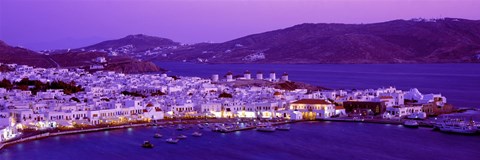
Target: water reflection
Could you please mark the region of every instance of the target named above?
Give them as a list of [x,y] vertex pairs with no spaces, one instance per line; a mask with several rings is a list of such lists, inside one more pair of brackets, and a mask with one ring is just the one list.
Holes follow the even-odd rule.
[[[193,138],[189,136],[194,130],[177,131],[174,127],[165,128],[159,131],[152,128],[142,128],[122,129],[73,135],[67,135],[42,139],[38,142],[32,141],[11,146],[0,150],[0,160],[61,159],[76,160],[95,159],[163,159],[168,156],[171,160],[198,159],[274,159],[279,160],[302,159],[352,159],[352,157],[369,157],[365,159],[471,159],[480,156],[480,136],[469,136],[442,134],[429,128],[413,129],[407,129],[399,125],[390,125],[363,123],[329,122],[331,123],[314,122],[316,123],[301,123],[289,124],[296,129],[288,131],[278,131],[263,134],[254,130],[229,133],[218,133],[205,130],[202,137]],[[165,138],[184,134],[190,137],[174,145],[165,143]],[[139,146],[144,140],[149,140],[155,145],[155,149],[147,150]],[[161,139],[153,138],[153,131],[162,133],[165,137]],[[407,148],[416,148],[408,150],[408,154],[401,152]],[[338,150],[342,148],[350,148],[347,150]]]

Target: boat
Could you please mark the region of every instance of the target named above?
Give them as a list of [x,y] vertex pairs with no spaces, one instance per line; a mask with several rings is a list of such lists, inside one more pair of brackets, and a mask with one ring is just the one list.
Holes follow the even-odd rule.
[[173,138],[170,138],[166,139],[166,142],[172,144],[177,144],[179,141],[179,139]]
[[277,129],[275,127],[271,126],[266,126],[262,127],[257,127],[257,131],[264,132],[273,132]]
[[443,132],[455,133],[466,134],[475,134],[479,128],[475,127],[475,124],[473,120],[467,121],[460,119],[457,118],[453,119],[446,118],[446,119],[441,120],[434,125],[434,129],[439,130]]
[[201,124],[197,124],[197,125],[199,129],[203,129],[204,128]]
[[217,132],[227,132],[228,130],[226,127],[222,126],[216,126],[218,127],[214,127],[212,130],[212,131]]
[[180,124],[179,124],[176,129],[179,130],[184,130],[186,128],[184,127]]
[[290,127],[286,125],[282,126],[280,126],[275,129],[279,130],[284,131],[289,131],[290,129]]
[[406,120],[403,125],[406,127],[413,128],[418,128],[419,126],[418,122],[414,120]]
[[186,139],[188,137],[184,135],[180,135],[176,137],[179,139]]
[[201,137],[202,135],[202,133],[198,132],[194,132],[193,131],[192,136],[197,137]]
[[158,133],[156,133],[155,135],[154,133],[154,138],[162,138],[164,136]]
[[144,143],[142,145],[143,148],[152,148],[155,146],[148,141],[144,141]]

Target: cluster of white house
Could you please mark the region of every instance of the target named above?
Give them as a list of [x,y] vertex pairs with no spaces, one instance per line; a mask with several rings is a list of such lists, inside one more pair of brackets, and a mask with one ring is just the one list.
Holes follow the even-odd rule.
[[[283,118],[296,120],[303,119],[328,118],[335,116],[346,116],[349,109],[343,102],[379,102],[388,108],[382,114],[387,118],[404,116],[422,111],[422,104],[439,103],[446,103],[446,99],[440,95],[423,95],[415,89],[406,92],[398,90],[392,87],[388,88],[349,91],[339,90],[309,91],[305,89],[285,90],[268,87],[235,87],[229,83],[213,83],[219,80],[217,75],[208,80],[197,77],[185,77],[175,78],[169,77],[165,74],[126,74],[102,71],[89,73],[81,69],[52,69],[37,68],[21,65],[8,64],[14,71],[0,73],[0,80],[5,79],[15,82],[19,82],[24,78],[46,82],[60,81],[69,82],[74,81],[77,85],[81,85],[85,90],[80,92],[68,95],[61,90],[48,90],[34,94],[30,91],[24,91],[17,89],[8,90],[0,87],[0,142],[14,137],[18,134],[17,130],[27,128],[42,129],[60,127],[72,127],[79,124],[90,125],[121,123],[131,122],[136,120],[149,121],[161,120],[167,117],[205,117],[228,118]],[[269,81],[288,81],[288,75],[284,74],[281,79],[277,80],[273,72],[270,76]],[[123,91],[145,95],[140,98],[122,94]],[[404,99],[416,100],[418,105],[404,105]],[[249,71],[241,79],[250,79]],[[219,96],[223,93],[229,94],[232,98]],[[227,74],[227,81],[234,81],[232,77]],[[263,79],[263,75],[257,73],[257,79]],[[366,109],[354,106],[353,109]],[[153,94],[162,92],[161,96]]]

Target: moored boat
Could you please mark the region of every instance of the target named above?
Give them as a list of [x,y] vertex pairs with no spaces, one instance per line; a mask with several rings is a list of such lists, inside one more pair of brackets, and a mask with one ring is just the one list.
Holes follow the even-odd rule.
[[460,119],[451,119],[447,118],[442,120],[441,120],[434,125],[434,129],[441,130],[439,131],[446,132],[454,133],[467,134],[474,134],[476,133],[478,129],[475,125],[474,121],[470,120],[471,121],[467,121]]
[[179,139],[186,139],[188,137],[185,135],[180,135],[176,137]]
[[177,144],[179,141],[179,139],[173,138],[170,138],[166,139],[166,142],[172,144]]
[[154,138],[162,138],[164,136],[158,133],[155,133],[154,136]]
[[180,124],[179,124],[176,129],[179,130],[184,130],[186,128]]
[[155,146],[148,141],[144,141],[144,143],[142,145],[143,148],[152,148]]
[[198,132],[194,132],[193,131],[192,136],[197,137],[201,137],[202,135],[202,133]]
[[413,128],[418,128],[419,126],[418,122],[414,120],[408,120],[406,121],[405,121],[403,125],[406,127]]

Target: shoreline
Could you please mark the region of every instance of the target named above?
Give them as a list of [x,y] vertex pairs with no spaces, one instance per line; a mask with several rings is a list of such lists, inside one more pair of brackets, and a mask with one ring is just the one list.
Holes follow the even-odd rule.
[[[350,119],[330,118],[326,118],[324,119],[317,119],[317,121],[334,122],[358,122],[362,123],[381,124],[386,124],[399,125],[403,125],[404,123],[404,121],[400,120],[390,120],[372,119]],[[423,121],[425,120],[417,120],[418,124],[419,122],[419,127],[429,128],[433,128],[433,124],[426,122]]]
[[116,126],[108,127],[92,128],[88,129],[84,129],[67,131],[49,132],[43,133],[21,138],[16,140],[10,141],[3,143],[0,144],[0,150],[1,150],[5,147],[16,144],[29,141],[41,139],[51,137],[63,135],[77,134],[82,133],[96,132],[110,130],[122,129],[134,127],[145,127],[150,125],[147,123],[143,123],[141,124],[132,124]]
[[[235,119],[207,119],[209,120],[201,119],[193,119],[191,120],[178,121],[176,120],[164,120],[156,122],[143,123],[135,124],[129,124],[117,126],[85,129],[74,130],[68,131],[48,132],[25,137],[15,140],[4,143],[0,143],[0,150],[11,145],[29,141],[52,137],[57,136],[74,134],[94,132],[105,131],[110,130],[123,129],[135,127],[143,127],[163,125],[188,124],[211,123],[224,123]],[[327,119],[304,120],[284,121],[270,122],[272,126],[288,124],[293,123],[314,121],[323,122],[336,122],[359,123],[384,124],[403,125],[403,121],[399,120],[389,120],[367,119],[357,119],[335,118],[325,118]],[[219,133],[229,133],[237,131],[251,130],[257,127],[249,127],[247,128],[235,129],[227,131],[221,132]],[[429,128],[433,128],[433,125],[426,123],[420,120],[419,127]],[[251,118],[247,120],[252,120]]]

